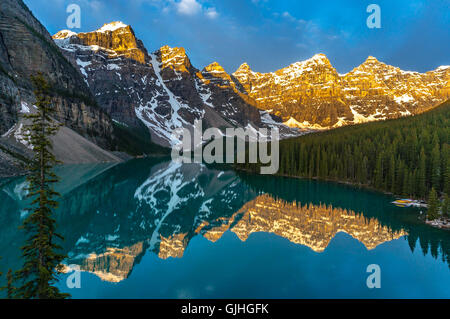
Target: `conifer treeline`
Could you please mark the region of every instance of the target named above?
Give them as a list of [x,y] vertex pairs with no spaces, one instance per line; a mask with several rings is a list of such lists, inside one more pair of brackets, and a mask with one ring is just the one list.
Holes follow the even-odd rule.
[[[426,198],[433,187],[440,194],[445,193],[450,194],[450,101],[447,102],[433,110],[417,116],[386,121],[346,127],[287,140],[280,142],[280,175],[324,179],[349,182],[372,187],[380,190],[417,198]],[[246,164],[241,167],[259,173],[258,165]]]

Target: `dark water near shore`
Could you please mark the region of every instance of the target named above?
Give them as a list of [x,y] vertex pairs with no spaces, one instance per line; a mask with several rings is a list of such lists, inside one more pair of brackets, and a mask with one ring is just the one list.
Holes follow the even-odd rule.
[[[65,282],[70,273],[62,275],[59,287],[76,298],[450,298],[450,232],[429,227],[419,220],[420,210],[393,206],[391,196],[340,184],[265,176],[243,175],[195,164],[181,165],[154,159],[143,159],[114,166],[107,164],[66,166],[58,168],[57,174],[63,178],[57,189],[62,195],[57,213],[58,230],[65,238],[63,247],[68,256],[67,269],[81,269],[81,289],[69,289]],[[0,187],[0,265],[0,271],[21,268],[20,249],[24,236],[17,228],[25,218],[27,205],[24,179],[19,177]],[[381,270],[381,289],[369,289],[366,283],[367,265],[378,264]]]

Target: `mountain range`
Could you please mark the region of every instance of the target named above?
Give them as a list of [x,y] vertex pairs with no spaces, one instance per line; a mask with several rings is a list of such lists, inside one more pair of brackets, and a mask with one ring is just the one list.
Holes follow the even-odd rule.
[[52,101],[57,110],[57,120],[66,127],[55,139],[55,148],[60,150],[57,157],[65,162],[119,161],[125,157],[120,151],[134,155],[154,153],[177,142],[172,136],[173,129],[183,127],[191,129],[195,120],[202,120],[204,127],[257,129],[262,128],[278,128],[282,139],[298,136],[306,133],[348,125],[418,114],[433,108],[450,97],[450,66],[442,66],[433,71],[422,73],[401,70],[383,63],[372,57],[347,74],[339,74],[324,54],[318,54],[305,61],[295,63],[283,69],[270,73],[254,72],[246,62],[233,74],[227,72],[217,61],[200,70],[193,66],[184,48],[162,47],[151,54],[137,37],[132,27],[121,22],[111,22],[92,32],[78,33],[67,30],[60,31],[52,37],[21,0],[1,0],[0,10],[0,176],[21,165],[30,152],[23,138],[23,114],[33,110],[34,97],[29,77],[39,71],[46,75],[53,89]]
[[202,119],[207,127],[227,128],[236,127],[270,128],[274,126],[279,127],[285,137],[298,135],[298,132],[283,125],[281,119],[255,107],[237,82],[217,63],[213,63],[202,70],[195,69],[183,48],[172,48],[165,46],[153,53],[148,53],[141,41],[136,38],[132,28],[120,22],[112,22],[93,32],[76,34],[67,30],[59,31],[53,38],[64,54],[79,69],[91,91],[107,113],[118,123],[131,128],[143,123],[149,128],[153,141],[161,145],[169,147],[175,142],[171,135],[174,129],[182,127],[191,128],[196,120]]
[[[67,30],[60,31],[52,37],[64,53],[79,68],[91,90],[113,118],[127,125],[135,125],[139,118],[151,130],[154,140],[165,145],[170,144],[170,133],[173,128],[192,124],[195,119],[203,118],[211,126],[271,127],[275,124],[305,130],[327,129],[346,125],[393,118],[420,113],[430,109],[448,99],[450,95],[450,67],[444,66],[424,74],[403,70],[383,63],[371,57],[347,74],[339,74],[324,54],[318,54],[305,61],[295,63],[285,68],[272,73],[253,72],[247,63],[242,64],[234,74],[228,74],[219,63],[215,62],[199,70],[192,65],[184,48],[163,47],[149,55],[141,41],[136,38],[132,27],[120,22],[112,22],[93,32],[77,34]],[[285,129],[281,137],[290,137],[294,132]]]

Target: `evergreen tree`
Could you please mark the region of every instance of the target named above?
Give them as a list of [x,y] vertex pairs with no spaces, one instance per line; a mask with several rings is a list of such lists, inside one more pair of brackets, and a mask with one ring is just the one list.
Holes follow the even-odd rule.
[[[12,299],[14,294],[13,279],[13,274],[11,269],[9,269],[9,270],[6,277],[7,282],[6,286],[0,287],[0,291],[6,291],[7,293],[7,299]],[[2,271],[1,273],[0,271],[0,278],[3,274]],[[1,256],[0,259],[2,258]]]
[[22,227],[28,235],[26,243],[22,250],[22,256],[24,261],[23,268],[16,272],[16,279],[19,285],[16,289],[15,296],[19,298],[30,299],[57,299],[69,297],[61,292],[55,285],[58,280],[58,276],[61,269],[61,263],[65,256],[56,252],[62,248],[54,242],[58,239],[62,240],[61,236],[56,233],[56,222],[52,216],[53,212],[57,207],[57,202],[53,199],[60,195],[53,190],[52,185],[58,181],[57,176],[53,173],[52,168],[57,162],[52,152],[51,136],[56,134],[59,127],[51,117],[55,114],[50,95],[50,87],[41,73],[31,78],[34,88],[34,93],[37,99],[36,103],[37,111],[27,116],[31,124],[26,127],[25,131],[28,131],[27,137],[34,150],[34,155],[28,169],[30,173],[27,177],[29,196],[32,200],[30,209],[31,213],[24,221]]
[[418,195],[423,198],[426,196],[426,157],[424,148],[422,147],[419,159],[419,163],[418,172],[417,179],[418,177],[417,183]]
[[442,213],[443,216],[448,218],[450,213],[449,211],[450,207],[450,203],[449,198],[447,194],[444,194],[444,197],[441,209]]
[[428,210],[427,219],[430,220],[434,220],[439,218],[439,200],[437,196],[437,194],[434,188],[432,188],[428,200]]
[[363,184],[365,184],[367,183],[368,169],[368,159],[365,155],[362,164],[362,171],[361,180]]
[[382,154],[380,153],[377,158],[376,163],[375,170],[374,175],[375,173],[375,185],[373,185],[377,188],[381,188],[382,187],[383,179],[383,167]]
[[9,269],[6,279],[7,279],[7,284],[6,286],[1,288],[0,290],[5,290],[7,294],[7,299],[13,299],[15,294],[16,289],[13,285],[14,279],[14,277],[13,273],[11,269]]
[[[403,179],[403,183],[402,194],[405,195],[411,195],[410,180],[410,174],[406,173],[404,173]],[[400,192],[397,193],[400,194]]]
[[443,192],[447,194],[450,194],[450,145],[446,144],[444,144],[442,150],[442,184]]
[[391,154],[389,161],[389,175],[388,180],[389,190],[394,193],[395,191],[395,185],[396,177],[395,170],[396,172],[395,165],[395,160],[393,154]]
[[440,149],[439,144],[435,144],[432,151],[431,156],[431,180],[432,186],[436,189],[440,189],[441,173]]

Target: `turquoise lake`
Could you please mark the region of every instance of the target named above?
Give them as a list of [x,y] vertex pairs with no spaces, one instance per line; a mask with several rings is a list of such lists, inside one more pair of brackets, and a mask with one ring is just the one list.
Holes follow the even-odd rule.
[[[450,232],[425,225],[420,219],[421,209],[396,207],[391,203],[395,197],[342,184],[267,176],[254,176],[197,164],[178,164],[160,159],[142,159],[116,165],[108,164],[61,166],[55,171],[62,179],[55,189],[61,194],[60,207],[55,214],[59,232],[65,239],[62,245],[68,257],[65,262],[67,273],[60,276],[59,288],[74,298],[348,298],[450,298]],[[4,273],[10,268],[21,268],[20,249],[25,235],[17,229],[27,214],[26,184],[24,177],[0,182],[0,271]],[[373,264],[380,265],[381,288],[369,289],[366,283],[368,276],[367,267]],[[72,269],[80,269],[81,288],[69,289],[66,283]]]

